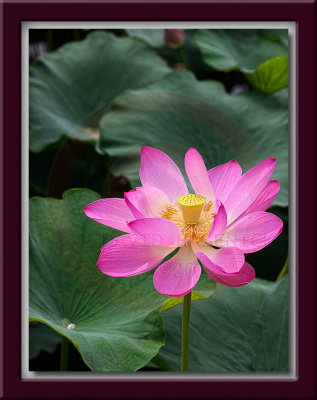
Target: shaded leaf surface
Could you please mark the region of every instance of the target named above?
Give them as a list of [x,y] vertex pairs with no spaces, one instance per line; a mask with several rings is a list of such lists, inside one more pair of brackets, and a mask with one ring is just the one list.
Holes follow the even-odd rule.
[[163,46],[164,46],[164,30],[162,29],[126,29],[126,33],[127,32],[129,36],[134,37],[146,43],[150,46],[154,48],[159,48]]
[[202,29],[197,31],[194,37],[197,44],[200,48],[205,62],[216,69],[222,71],[229,71],[237,69],[244,73],[253,87],[267,94],[269,94],[288,86],[288,35],[287,30],[256,30],[218,29],[210,30]]
[[58,345],[61,341],[62,337],[55,331],[46,325],[44,324],[39,324],[34,326],[30,325],[29,330],[29,358],[32,359],[38,356],[41,350],[43,350],[49,353],[53,353]]
[[63,135],[76,139],[87,141],[96,139],[99,135],[98,124],[100,116],[107,108],[110,101],[126,90],[132,88],[139,88],[161,77],[169,71],[164,61],[153,51],[141,42],[132,38],[119,38],[109,33],[101,31],[94,31],[83,41],[68,43],[56,51],[45,55],[37,60],[30,70],[30,147],[32,151],[40,151],[49,144],[55,142]]
[[288,54],[287,47],[278,40],[272,40],[268,36],[264,36],[262,32],[257,30],[237,29],[215,29],[211,30],[201,29],[196,32],[194,38],[201,50],[206,63],[219,70],[225,71],[229,71],[233,69],[240,69],[246,73],[254,72],[259,65],[271,58]]
[[[278,283],[265,281],[257,278],[245,287],[235,288],[217,285],[216,293],[208,299],[200,300],[192,304],[190,327],[190,344],[189,367],[190,371],[212,371],[216,372],[231,371],[288,371],[288,280],[286,276]],[[159,355],[175,370],[180,370],[180,360],[182,307],[178,305],[163,312],[166,332],[166,346],[162,347]]]
[[112,167],[113,173],[126,175],[135,187],[140,184],[138,175],[139,169],[140,150],[143,145],[155,147],[166,152],[179,166],[184,174],[184,156],[189,147],[195,147],[203,156],[208,169],[233,159],[237,160],[245,171],[269,157],[276,157],[277,165],[272,179],[279,179],[281,190],[273,204],[284,206],[288,204],[288,110],[284,92],[268,97],[258,92],[248,92],[235,96],[228,95],[221,83],[210,81],[199,82],[189,71],[174,71],[159,81],[140,90],[130,91],[112,103],[112,109],[101,121],[101,135],[99,143],[100,150],[111,155],[114,160]]

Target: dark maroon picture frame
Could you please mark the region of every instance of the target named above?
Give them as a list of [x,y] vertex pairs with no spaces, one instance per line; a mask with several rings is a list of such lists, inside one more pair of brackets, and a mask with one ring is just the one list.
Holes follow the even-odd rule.
[[[88,3],[17,3],[5,2],[1,8],[3,32],[3,109],[3,129],[0,139],[0,154],[3,161],[0,166],[0,204],[2,259],[0,279],[0,340],[0,398],[133,398],[142,399],[155,398],[192,399],[227,398],[287,398],[291,399],[316,398],[316,348],[315,344],[316,322],[315,244],[316,240],[316,148],[316,85],[315,74],[317,70],[316,53],[317,21],[317,8],[316,1],[265,0],[257,1],[216,0],[202,3],[177,2],[173,3]],[[21,380],[21,373],[21,25],[22,21],[56,21],[63,21],[283,21],[296,21],[296,155],[296,197],[297,300],[297,380],[244,380],[243,375],[237,380],[157,380],[83,380]]]

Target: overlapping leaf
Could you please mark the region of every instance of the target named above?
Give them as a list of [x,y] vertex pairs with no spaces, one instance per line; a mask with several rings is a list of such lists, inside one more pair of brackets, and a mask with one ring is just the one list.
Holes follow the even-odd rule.
[[162,29],[126,29],[126,33],[127,32],[129,36],[134,37],[146,43],[151,47],[155,48],[159,48],[164,46],[164,30]]
[[38,356],[39,352],[43,350],[50,353],[54,352],[57,346],[61,341],[61,336],[56,332],[47,326],[48,325],[33,323],[37,325],[31,325],[29,328],[29,358],[32,359]]
[[255,72],[250,74],[246,74],[247,78],[253,87],[267,94],[273,93],[288,86],[288,81],[289,77],[288,70],[288,56],[280,56],[271,59],[259,65]]
[[196,32],[195,37],[195,41],[202,51],[203,57],[206,63],[218,70],[225,71],[230,71],[236,69],[240,69],[255,88],[269,94],[288,86],[288,53],[287,30],[259,30],[215,29],[211,30],[201,29]]
[[240,163],[245,171],[268,157],[277,157],[277,164],[273,178],[280,180],[281,190],[274,204],[285,206],[288,202],[288,117],[287,94],[285,98],[283,91],[269,97],[254,91],[234,96],[229,95],[220,83],[212,81],[199,82],[189,71],[174,71],[159,81],[142,89],[130,91],[112,103],[112,110],[105,115],[101,122],[100,150],[114,156],[113,172],[127,176],[132,182],[132,186],[138,185],[139,160],[140,150],[143,145],[159,148],[171,156],[184,172],[184,154],[188,148],[193,147],[201,151],[208,169],[234,158]]
[[132,38],[119,38],[109,33],[102,31],[95,31],[82,41],[70,43],[62,47],[53,53],[49,53],[37,60],[35,64],[30,68],[30,147],[32,151],[39,151],[51,143],[55,142],[63,135],[84,141],[96,139],[99,135],[98,124],[100,113],[104,112],[111,100],[128,89],[141,87],[160,78],[169,71],[164,61],[153,51],[141,42]]
[[[190,325],[190,338],[189,371],[235,372],[260,371],[266,372],[271,371],[287,372],[288,368],[288,281],[286,277],[277,283],[256,279],[245,287],[235,288],[218,285],[216,293],[208,299],[198,301],[192,305]],[[162,347],[159,354],[175,371],[180,370],[181,329],[182,307],[177,306],[163,312],[166,332],[166,346]]]

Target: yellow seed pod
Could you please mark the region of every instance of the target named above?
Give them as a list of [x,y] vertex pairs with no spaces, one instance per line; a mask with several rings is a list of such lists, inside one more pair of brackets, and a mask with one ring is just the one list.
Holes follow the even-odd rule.
[[188,224],[193,225],[198,223],[201,213],[203,207],[206,201],[206,198],[196,194],[187,194],[179,197],[177,201],[179,207],[182,212],[185,223]]

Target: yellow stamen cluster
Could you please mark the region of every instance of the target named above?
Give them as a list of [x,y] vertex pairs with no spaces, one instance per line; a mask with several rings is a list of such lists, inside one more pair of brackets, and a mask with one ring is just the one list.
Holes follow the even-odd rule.
[[170,220],[177,225],[180,229],[186,241],[190,241],[195,244],[198,244],[204,242],[208,235],[215,213],[212,213],[212,202],[210,201],[203,205],[200,216],[199,220],[196,224],[190,223],[186,223],[180,206],[177,202],[175,205],[166,205],[162,211],[161,215],[162,217]]

